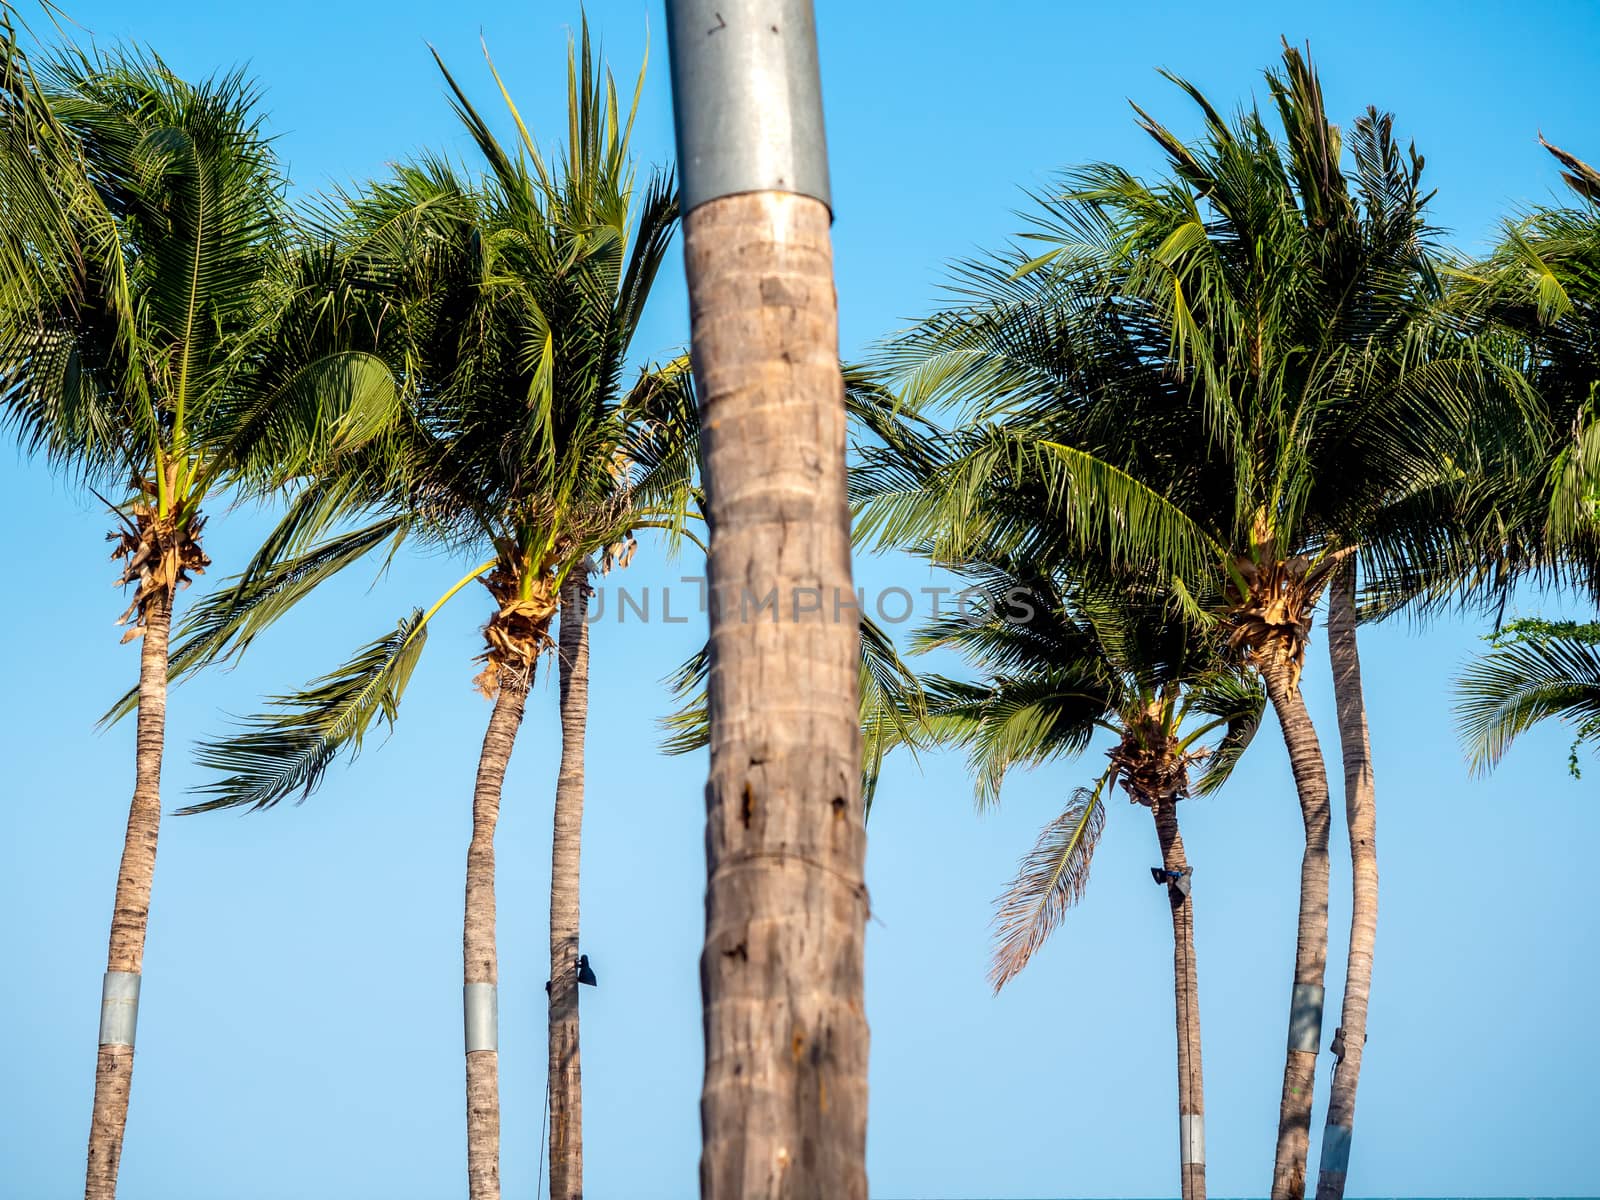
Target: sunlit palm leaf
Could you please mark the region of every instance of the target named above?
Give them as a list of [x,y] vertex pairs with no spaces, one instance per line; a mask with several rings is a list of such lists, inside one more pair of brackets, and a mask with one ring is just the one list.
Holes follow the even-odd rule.
[[426,640],[426,620],[419,608],[390,634],[367,645],[337,671],[313,681],[303,692],[270,698],[272,712],[246,720],[242,733],[202,743],[195,758],[202,767],[227,774],[226,778],[196,789],[211,799],[180,809],[184,815],[230,807],[269,808],[292,796],[304,800],[316,789],[334,759],[346,749],[352,757],[359,753],[365,735],[380,721],[393,726],[408,681]]

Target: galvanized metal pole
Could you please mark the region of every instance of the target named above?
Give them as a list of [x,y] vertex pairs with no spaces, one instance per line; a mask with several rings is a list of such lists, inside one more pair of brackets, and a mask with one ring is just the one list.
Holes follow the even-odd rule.
[[852,582],[844,465],[845,423],[830,240],[831,208],[811,0],[667,0],[696,387],[700,401],[709,524],[711,770],[707,790],[706,940],[701,962],[706,1059],[702,1103],[701,1193],[709,1200],[758,1200],[769,1197],[866,1200],[865,1150],[867,1035],[863,990],[865,834],[860,802],[859,619]]
[[739,194],[767,191],[809,196],[832,210],[812,0],[668,0],[668,21],[682,211],[686,214],[708,202]]

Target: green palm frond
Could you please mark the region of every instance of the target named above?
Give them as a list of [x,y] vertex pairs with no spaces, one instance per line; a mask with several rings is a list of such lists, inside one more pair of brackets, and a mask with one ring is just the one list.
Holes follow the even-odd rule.
[[928,704],[920,679],[903,660],[888,632],[863,613],[860,620],[861,660],[859,691],[863,741],[863,809],[870,816],[885,759],[894,749],[904,746],[915,760]]
[[342,319],[345,281],[328,249],[302,244],[284,197],[286,185],[261,124],[260,89],[237,70],[190,84],[157,57],[137,50],[87,52],[67,47],[22,76],[9,60],[0,115],[0,205],[8,215],[0,252],[0,424],[14,430],[21,443],[95,485],[127,489],[129,476],[156,481],[158,510],[188,520],[215,486],[273,489],[381,436],[399,413],[395,381],[375,352],[373,332]]
[[1206,756],[1202,770],[1193,785],[1193,793],[1200,795],[1213,795],[1227,781],[1258,730],[1268,702],[1263,684],[1256,674],[1235,670],[1209,673],[1189,684],[1185,692],[1190,712],[1213,718],[1207,725],[1219,724],[1224,733]]
[[709,700],[707,691],[710,666],[708,643],[677,668],[663,681],[670,694],[682,702],[680,708],[659,720],[665,735],[660,746],[663,753],[677,755],[691,753],[707,748],[710,742]]
[[338,670],[311,682],[303,691],[269,699],[273,711],[247,719],[241,733],[202,743],[195,758],[203,768],[226,773],[226,778],[196,789],[210,798],[179,810],[184,815],[233,807],[268,808],[296,795],[303,801],[317,788],[334,759],[342,752],[357,755],[367,734],[378,721],[393,727],[403,695],[426,639],[426,618],[419,608],[388,634],[367,645]]
[[1090,452],[1032,432],[989,424],[934,443],[930,436],[910,456],[901,447],[867,450],[852,483],[858,541],[880,548],[916,546],[937,563],[952,565],[992,556],[1105,555],[1113,564],[1149,568],[1182,581],[1193,594],[1220,591],[1223,555],[1219,541],[1162,492]]
[[994,922],[995,948],[989,979],[996,992],[1016,976],[1064,919],[1067,910],[1080,899],[1088,883],[1091,860],[1104,828],[1105,817],[1104,792],[1108,778],[1103,776],[1094,787],[1076,790],[1063,813],[1045,828],[1035,846],[1020,864],[1017,876],[997,902]]
[[1576,745],[1600,741],[1600,626],[1593,625],[1527,633],[1499,644],[1468,667],[1456,685],[1456,716],[1473,770],[1486,773],[1498,764],[1517,737],[1542,721],[1556,717],[1573,723],[1577,731],[1572,763],[1576,774]]
[[1055,664],[1035,674],[1017,678],[995,678],[976,684],[933,675],[924,681],[927,709],[925,741],[930,745],[965,747],[979,807],[997,804],[1006,775],[1015,766],[1031,767],[1083,753],[1097,730],[1114,714],[1120,684],[1102,662],[1093,659]]
[[702,541],[692,526],[704,520],[704,496],[699,481],[700,428],[699,415],[688,355],[681,355],[665,364],[647,367],[622,403],[629,431],[621,453],[630,465],[630,502],[642,525],[664,531],[669,554],[678,552],[683,541]]
[[390,430],[401,416],[400,394],[392,370],[376,354],[347,350],[288,365],[288,377],[250,397],[247,412],[241,411],[228,439],[218,446],[205,471],[212,476],[227,474],[242,477],[257,491],[270,491],[318,469],[326,471],[343,455],[360,449]]

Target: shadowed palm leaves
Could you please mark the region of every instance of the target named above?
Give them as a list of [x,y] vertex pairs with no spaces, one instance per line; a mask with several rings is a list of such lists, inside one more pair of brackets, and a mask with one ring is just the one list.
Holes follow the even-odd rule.
[[[240,806],[262,808],[312,792],[341,750],[355,754],[373,723],[394,720],[432,618],[476,581],[493,599],[476,684],[495,704],[479,765],[468,869],[464,954],[467,993],[468,1175],[473,1198],[498,1196],[498,1080],[490,995],[498,977],[494,933],[493,836],[504,777],[538,659],[555,646],[550,627],[562,611],[563,645],[580,633],[588,572],[627,562],[641,527],[692,538],[695,414],[686,363],[646,372],[631,388],[623,377],[630,344],[677,218],[671,178],[659,173],[638,187],[629,145],[634,110],[621,108],[610,75],[597,69],[586,31],[569,55],[569,134],[559,160],[547,160],[502,87],[518,144],[506,149],[446,70],[455,108],[488,167],[480,180],[435,157],[414,163],[334,205],[343,258],[361,286],[351,302],[394,329],[393,365],[417,393],[405,419],[383,443],[299,495],[264,555],[191,621],[177,655],[185,666],[237,652],[320,582],[365,556],[412,540],[475,563],[443,595],[364,647],[346,664],[301,692],[275,698],[241,733],[202,747],[200,761],[224,774],[191,811]],[[553,1195],[581,1193],[576,1017],[576,830],[581,801],[581,745],[587,645],[563,650],[565,751],[557,799],[557,868],[552,883],[551,1070]],[[360,517],[368,523],[329,538],[333,526]]]
[[[1165,153],[1170,176],[1150,183],[1108,164],[1075,171],[1061,195],[1042,198],[1029,238],[1042,253],[1015,250],[959,268],[951,305],[893,341],[883,361],[912,411],[952,410],[968,422],[952,436],[931,442],[906,435],[869,454],[855,481],[864,528],[882,544],[906,546],[958,565],[978,542],[1028,563],[1100,554],[1117,567],[1152,567],[1171,593],[1171,611],[1199,629],[1209,611],[1226,616],[1233,648],[1260,671],[1285,733],[1307,826],[1295,992],[1317,1028],[1325,963],[1328,806],[1325,766],[1297,687],[1314,608],[1337,568],[1359,554],[1380,567],[1408,550],[1401,514],[1455,488],[1476,379],[1451,330],[1432,317],[1439,289],[1422,213],[1421,158],[1399,151],[1389,117],[1370,109],[1352,128],[1353,176],[1345,177],[1340,132],[1327,121],[1317,78],[1299,52],[1286,47],[1282,68],[1266,77],[1284,136],[1277,138],[1254,108],[1226,121],[1193,87],[1175,80],[1201,108],[1206,133],[1190,146],[1138,109],[1142,125]],[[1288,1056],[1273,1191],[1274,1200],[1302,1194],[1316,1048],[1307,1044]]]
[[1600,742],[1600,624],[1523,620],[1510,623],[1494,637],[1495,647],[1466,671],[1457,685],[1457,714],[1474,770],[1486,772],[1497,765],[1517,737],[1548,718],[1562,719],[1574,725],[1574,740],[1569,755],[1569,769],[1575,778],[1581,775],[1577,748]]
[[[135,588],[123,641],[143,636],[138,686],[125,707],[138,710],[136,782],[114,907],[105,994],[108,1013],[127,1012],[141,972],[158,829],[170,620],[174,596],[210,563],[200,544],[205,501],[220,489],[265,490],[359,450],[395,419],[398,393],[367,329],[335,319],[329,300],[340,284],[322,252],[297,246],[283,200],[283,182],[260,126],[257,89],[238,72],[190,85],[145,53],[63,51],[33,67],[5,29],[0,75],[0,419],[26,450],[114,496],[113,557],[122,563],[119,583]],[[114,1196],[134,1059],[131,1022],[102,1022],[86,1179],[87,1197]]]
[[[1464,272],[1458,298],[1463,306],[1514,336],[1523,350],[1528,378],[1538,395],[1542,416],[1526,441],[1511,444],[1483,473],[1484,508],[1492,508],[1511,550],[1483,555],[1492,559],[1523,549],[1520,560],[1498,574],[1500,602],[1520,573],[1569,580],[1591,597],[1599,595],[1596,510],[1600,476],[1600,172],[1548,143],[1579,203],[1570,208],[1539,210],[1507,228],[1503,243],[1487,261]],[[1577,744],[1594,741],[1600,731],[1595,686],[1600,674],[1595,625],[1533,621],[1513,622],[1496,636],[1496,646],[1465,673],[1458,686],[1458,717],[1474,769],[1492,769],[1519,734],[1551,716],[1569,719],[1576,729],[1570,769],[1578,773]]]

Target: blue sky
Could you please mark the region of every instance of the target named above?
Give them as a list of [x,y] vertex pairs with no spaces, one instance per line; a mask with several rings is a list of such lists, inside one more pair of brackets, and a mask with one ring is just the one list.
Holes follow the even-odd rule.
[[[133,1106],[122,1173],[125,1200],[438,1197],[463,1190],[459,916],[472,772],[488,709],[470,687],[482,610],[467,603],[436,628],[403,712],[401,731],[299,809],[167,820],[156,875]],[[1013,212],[1060,167],[1100,158],[1153,167],[1126,98],[1192,132],[1193,110],[1154,68],[1186,74],[1222,106],[1257,95],[1281,34],[1311,41],[1336,121],[1379,104],[1427,157],[1437,219],[1460,247],[1483,246],[1503,212],[1555,196],[1558,176],[1534,135],[1600,158],[1600,127],[1587,86],[1600,62],[1600,10],[1587,3],[1143,6],[818,0],[844,345],[851,355],[934,304],[947,260],[998,244],[1020,226]],[[1568,778],[1561,730],[1529,735],[1491,780],[1469,779],[1449,722],[1449,683],[1482,632],[1474,622],[1445,621],[1425,633],[1399,625],[1362,635],[1378,777],[1383,909],[1350,1189],[1353,1195],[1594,1195],[1600,1186],[1589,1126],[1600,1050],[1584,1025],[1597,989],[1593,781]],[[873,1030],[869,1169],[876,1197],[1169,1196],[1176,1172],[1169,922],[1146,870],[1159,856],[1143,810],[1113,810],[1086,899],[1038,959],[997,999],[984,984],[989,906],[1040,827],[1093,767],[1096,756],[1014,778],[999,812],[976,817],[958,758],[891,765],[870,826],[869,1012]],[[46,1200],[80,1188],[109,910],[131,781],[131,726],[96,735],[92,722],[137,669],[111,624],[118,612],[96,504],[6,450],[0,496],[19,538],[0,636],[16,702],[3,727],[10,799],[0,810],[0,1013],[7,1085],[0,1089],[0,1196]],[[583,997],[589,1195],[688,1198],[696,1188],[704,760],[658,756],[659,681],[700,642],[699,625],[614,623],[596,625],[583,905],[584,942],[602,981]],[[562,121],[564,41],[576,4],[346,0],[209,6],[79,0],[69,11],[101,40],[144,40],[191,76],[245,61],[266,85],[270,125],[301,193],[360,179],[425,146],[466,154],[424,45],[431,40],[487,108],[493,92],[477,48],[480,26],[525,114],[547,131]],[[1195,880],[1212,1194],[1261,1195],[1269,1174],[1293,947],[1301,827],[1281,740],[1267,727],[1226,792],[1182,813]],[[554,692],[537,690],[507,783],[499,846],[504,1177],[507,1195],[532,1195],[539,1157],[549,820],[557,751]],[[454,580],[451,562],[410,559],[379,582],[353,576],[283,627],[236,670],[199,679],[172,697],[165,787],[169,811],[199,779],[189,748],[267,691],[299,685]],[[637,145],[649,160],[671,155],[664,19],[656,2],[595,0],[588,11],[620,76],[632,76],[650,30],[653,52]],[[670,353],[688,336],[676,254],[638,344],[644,355]],[[219,575],[244,561],[267,518],[243,509],[215,514],[207,541]],[[1348,864],[1336,829],[1329,1028],[1342,981]],[[1338,761],[1320,627],[1305,680],[1309,702]],[[620,580],[636,592],[700,572],[646,549]],[[893,559],[858,564],[866,586],[925,586],[926,572]],[[1329,1061],[1318,1071],[1320,1132]],[[1523,611],[1569,611],[1530,596]]]

